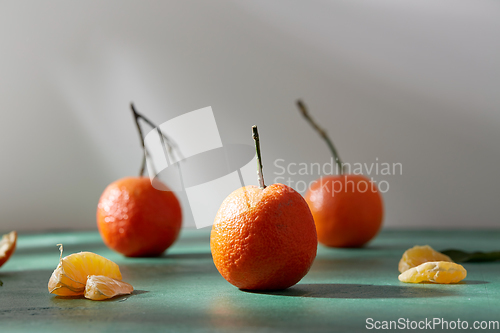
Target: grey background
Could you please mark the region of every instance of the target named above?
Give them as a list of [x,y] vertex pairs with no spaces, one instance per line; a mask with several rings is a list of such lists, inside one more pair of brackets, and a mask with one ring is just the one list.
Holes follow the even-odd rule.
[[[212,105],[223,143],[251,143],[251,125],[259,124],[266,181],[272,183],[278,170],[272,165],[279,157],[287,162],[327,163],[331,157],[325,145],[301,118],[293,102],[302,97],[317,120],[327,129],[346,163],[402,162],[403,175],[373,177],[390,182],[390,189],[384,196],[386,211],[385,227],[421,228],[498,227],[500,140],[500,2],[483,0],[271,1],[5,1],[0,1],[0,146],[0,230],[95,229],[95,210],[100,195],[107,184],[119,178],[137,174],[142,154],[128,105],[133,100],[138,109],[158,124],[181,114]],[[185,226],[193,225],[184,197],[180,192],[186,214]],[[313,181],[319,174],[296,176],[296,180]]]

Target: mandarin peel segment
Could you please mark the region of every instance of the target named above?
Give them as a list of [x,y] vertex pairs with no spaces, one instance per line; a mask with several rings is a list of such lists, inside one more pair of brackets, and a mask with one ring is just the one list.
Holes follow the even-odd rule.
[[59,263],[49,279],[48,286],[49,292],[60,296],[75,296],[84,294],[87,278],[90,275],[104,275],[121,281],[122,277],[119,268],[117,264],[97,254],[89,252],[79,252],[62,258],[63,249],[62,245],[58,244],[60,252],[60,258]]
[[0,267],[7,262],[15,251],[17,242],[17,234],[16,230],[11,232],[7,234],[4,234],[0,240]]
[[401,282],[410,283],[418,283],[427,282],[441,284],[450,284],[457,283],[466,278],[467,272],[463,266],[452,262],[440,261],[435,262],[427,262],[415,267],[411,268],[400,274],[398,278]]
[[93,300],[103,300],[115,297],[121,295],[131,294],[134,290],[133,286],[126,282],[104,276],[90,275],[87,279],[84,295],[86,299],[87,298]]
[[48,288],[49,292],[61,296],[77,296],[82,294],[82,288],[84,291],[85,285],[80,282],[74,280],[69,277],[65,274],[63,256],[63,244],[56,244],[59,248],[60,253],[60,257],[58,265],[52,274],[48,284]]
[[454,261],[448,256],[435,250],[428,245],[421,246],[417,245],[405,251],[398,265],[398,269],[400,273],[402,273],[409,269],[420,265],[426,262],[435,262],[439,261],[452,262]]

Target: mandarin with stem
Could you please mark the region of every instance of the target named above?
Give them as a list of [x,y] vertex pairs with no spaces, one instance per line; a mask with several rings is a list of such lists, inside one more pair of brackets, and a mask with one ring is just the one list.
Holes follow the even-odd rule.
[[324,130],[312,120],[304,103],[299,100],[297,104],[303,116],[320,135],[325,141],[330,149],[340,174],[325,176],[315,181],[306,193],[305,198],[310,208],[316,225],[319,243],[331,247],[361,247],[373,238],[377,234],[381,227],[383,219],[383,204],[381,195],[374,181],[362,175],[343,173],[343,165],[333,144]]
[[[120,179],[108,185],[102,194],[98,203],[97,214],[97,226],[104,242],[108,247],[128,257],[142,257],[159,256],[177,240],[180,231],[182,222],[182,215],[181,206],[176,196],[166,185],[154,178],[155,185],[154,188],[149,177],[143,177],[146,158],[149,154],[144,144],[144,139],[138,119],[144,119],[151,127],[156,127],[152,122],[137,112],[132,104],[132,110],[144,153],[139,177],[128,177]],[[161,133],[168,147],[171,141],[165,134]]]
[[295,284],[303,278],[309,270],[316,256],[317,248],[317,237],[313,219],[307,204],[301,195],[290,187],[279,183],[268,186],[264,185],[257,127],[253,126],[253,135],[256,146],[259,180],[260,186],[246,186],[236,190],[225,199],[218,210],[211,232],[210,243],[211,251],[215,266],[223,277],[230,283],[243,290],[274,290],[285,289]]

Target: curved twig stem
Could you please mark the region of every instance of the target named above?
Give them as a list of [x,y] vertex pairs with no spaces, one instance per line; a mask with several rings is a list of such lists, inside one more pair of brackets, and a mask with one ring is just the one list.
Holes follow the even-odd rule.
[[144,138],[143,133],[141,127],[139,123],[139,119],[141,119],[148,124],[151,128],[157,128],[163,138],[164,138],[165,144],[170,155],[174,148],[180,159],[184,158],[180,150],[177,145],[173,140],[163,133],[163,131],[151,121],[143,115],[138,112],[135,108],[134,104],[132,102],[130,105],[134,116],[135,121],[141,141],[141,145],[144,151],[144,154],[141,166],[140,172],[140,176],[144,175],[146,160],[147,157],[151,156],[147,148],[144,143]]
[[258,130],[256,125],[255,125],[253,126],[252,127],[252,134],[255,144],[257,160],[258,168],[258,175],[259,187],[264,190],[266,186],[264,182],[263,172],[263,168],[261,160],[261,156],[260,145]]
[[140,138],[140,142],[144,152],[142,160],[141,167],[139,174],[139,176],[143,176],[144,175],[146,160],[146,154],[147,156],[146,148],[144,142],[144,138],[142,130],[140,125],[139,122],[140,115],[139,114],[136,110],[133,103],[131,103],[130,105],[133,113],[135,122]]
[[[175,149],[177,154],[179,155],[180,159],[184,159],[184,158],[175,141],[163,133],[159,127],[159,129],[161,134],[165,140],[167,144],[167,148],[171,151],[173,150],[171,149]],[[151,121],[143,115],[136,111],[134,111],[134,114],[145,122],[151,127],[154,128],[158,127]]]
[[303,116],[318,133],[325,141],[327,144],[337,165],[337,167],[341,175],[343,172],[343,165],[338,153],[332,142],[328,136],[325,130],[322,129],[311,117],[304,103],[299,99],[297,101],[297,105]]

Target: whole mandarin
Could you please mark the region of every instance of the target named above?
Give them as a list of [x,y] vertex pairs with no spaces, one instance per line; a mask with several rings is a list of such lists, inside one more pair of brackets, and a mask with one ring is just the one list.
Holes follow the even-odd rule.
[[242,187],[229,195],[223,202],[217,213],[211,233],[210,246],[215,265],[220,273],[226,280],[240,289],[249,290],[276,290],[285,289],[295,284],[303,278],[309,270],[316,256],[317,248],[317,236],[313,218],[307,204],[301,195],[290,187],[282,184],[274,184],[263,188],[252,186]]
[[158,256],[174,243],[178,236],[181,228],[182,218],[181,206],[175,194],[163,184],[160,185],[165,191],[156,190],[148,177],[126,177],[112,183],[105,189],[100,198],[97,210],[97,225],[104,242],[108,247],[128,257],[137,257]]
[[315,221],[319,242],[329,247],[361,247],[373,238],[377,234],[381,227],[383,219],[383,205],[382,198],[374,182],[362,175],[344,174],[337,176],[325,176],[316,181],[307,192],[305,197]]

